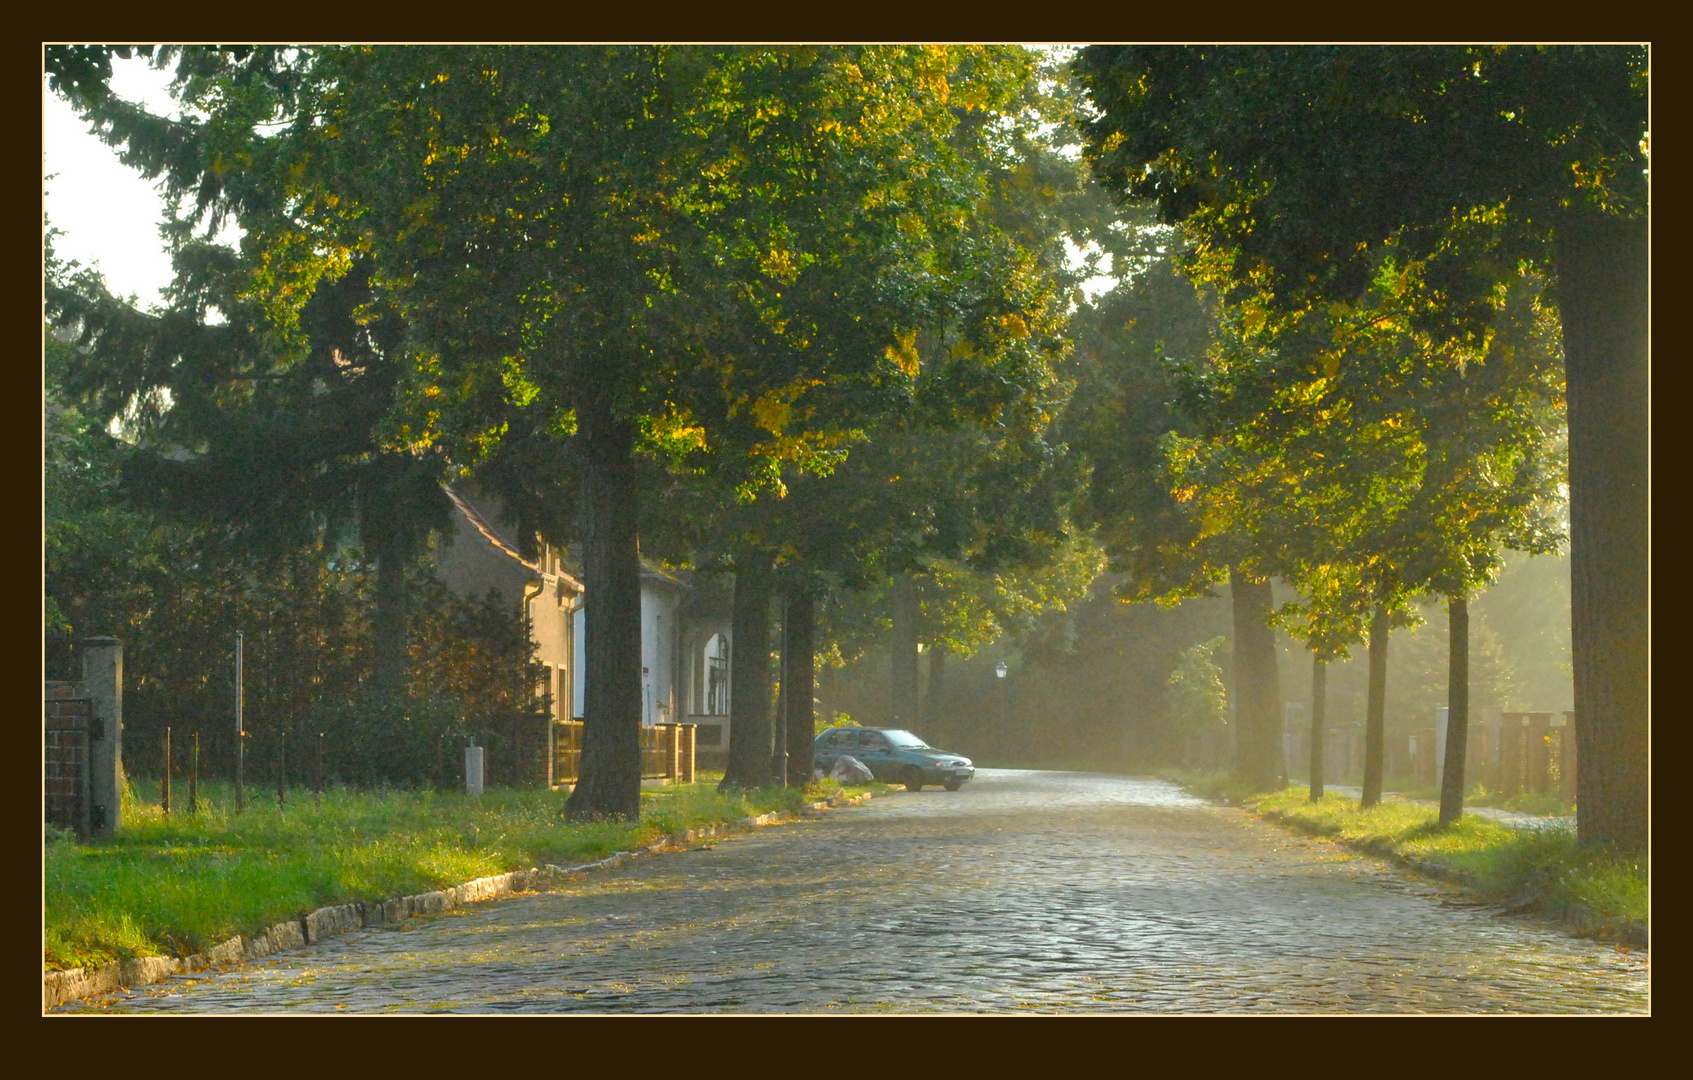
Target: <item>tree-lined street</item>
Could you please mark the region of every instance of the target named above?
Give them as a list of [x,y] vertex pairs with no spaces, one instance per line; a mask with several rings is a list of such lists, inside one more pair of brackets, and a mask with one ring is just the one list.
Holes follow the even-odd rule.
[[[561,890],[337,940],[306,952],[89,1006],[161,1010],[1642,1012],[1646,997],[1649,942],[1649,45],[625,45],[46,45],[41,74],[50,109],[152,187],[174,279],[145,304],[49,220],[44,223],[44,955],[49,1001],[139,975],[131,957],[183,958],[318,909],[377,900],[806,805],[871,781],[909,787],[864,806],[622,866]],[[1336,844],[1417,866],[1416,881]],[[932,754],[889,772],[882,748]],[[1466,810],[1537,818],[1521,830]]]
[[147,1012],[929,1012],[1634,1012],[1647,1006],[1648,961],[1406,878],[1380,865],[1193,798],[1164,781],[1085,774],[986,769],[964,792],[898,793],[815,820],[761,829],[705,849],[638,859],[568,888],[362,933],[227,973],[187,976],[78,1008]]

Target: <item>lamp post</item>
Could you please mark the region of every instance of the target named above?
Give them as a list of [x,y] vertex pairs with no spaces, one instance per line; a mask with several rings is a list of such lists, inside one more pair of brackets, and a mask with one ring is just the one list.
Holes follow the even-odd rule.
[[996,686],[1000,688],[996,695],[998,702],[999,724],[995,736],[995,743],[1003,743],[1005,736],[1005,731],[1008,721],[1007,693],[1005,681],[1009,670],[1007,664],[1002,660],[995,664]]

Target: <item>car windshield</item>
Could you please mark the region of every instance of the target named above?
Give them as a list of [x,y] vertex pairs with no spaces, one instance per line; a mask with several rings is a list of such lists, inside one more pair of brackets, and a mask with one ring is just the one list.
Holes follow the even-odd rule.
[[887,730],[882,733],[895,747],[917,749],[930,747],[922,739],[910,732],[902,730]]

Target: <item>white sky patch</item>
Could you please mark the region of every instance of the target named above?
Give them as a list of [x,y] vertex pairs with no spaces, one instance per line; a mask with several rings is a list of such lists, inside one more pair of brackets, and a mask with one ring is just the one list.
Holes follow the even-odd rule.
[[[174,277],[168,249],[158,230],[166,217],[166,203],[152,183],[120,162],[115,151],[98,139],[70,105],[47,89],[44,78],[43,148],[45,204],[48,223],[63,234],[54,243],[60,258],[100,269],[114,295],[133,298],[144,309],[160,306],[162,291]],[[139,102],[151,112],[174,117],[181,114],[169,94],[170,72],[153,70],[145,59],[113,60],[112,89],[121,98]],[[217,239],[223,243],[239,243],[240,229],[227,226]]]
[[1073,271],[1084,268],[1089,255],[1098,254],[1102,256],[1096,266],[1100,272],[1084,280],[1079,287],[1090,302],[1102,294],[1116,287],[1119,279],[1112,275],[1113,265],[1113,255],[1103,251],[1096,242],[1090,240],[1085,247],[1077,244],[1069,237],[1064,237],[1069,266]]

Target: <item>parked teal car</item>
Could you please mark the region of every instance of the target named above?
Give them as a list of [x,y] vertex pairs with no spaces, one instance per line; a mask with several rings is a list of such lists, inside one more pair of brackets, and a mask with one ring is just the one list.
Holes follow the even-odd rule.
[[909,791],[919,791],[926,785],[938,785],[955,792],[974,775],[973,763],[966,757],[933,748],[911,732],[903,730],[850,727],[837,727],[823,731],[814,741],[814,759],[825,775],[833,769],[835,759],[848,755],[864,763],[878,780],[889,783],[902,783]]

